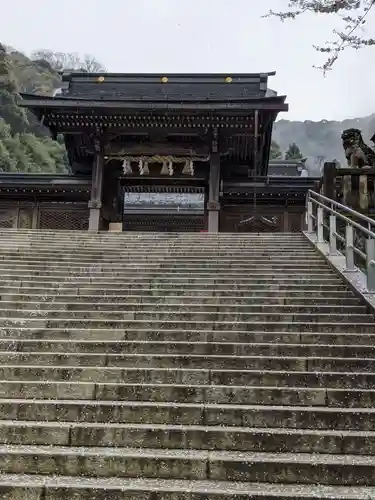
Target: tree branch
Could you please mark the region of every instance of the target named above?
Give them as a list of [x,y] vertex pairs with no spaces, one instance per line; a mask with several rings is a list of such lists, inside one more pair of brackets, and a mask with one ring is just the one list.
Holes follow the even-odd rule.
[[[339,15],[344,24],[343,31],[334,30],[333,32],[337,39],[332,41],[327,41],[324,46],[312,45],[318,52],[330,54],[326,62],[318,69],[322,70],[324,74],[331,69],[341,53],[348,48],[353,48],[357,50],[364,47],[375,45],[375,39],[371,38],[364,38],[354,33],[364,27],[366,23],[366,17],[375,4],[375,0],[289,0],[288,5],[288,10],[283,12],[276,12],[272,10],[262,17],[276,17],[283,22],[287,20],[294,19],[307,12],[325,15],[334,14]],[[343,17],[343,13],[351,13],[355,11],[361,11],[354,15],[347,14]]]

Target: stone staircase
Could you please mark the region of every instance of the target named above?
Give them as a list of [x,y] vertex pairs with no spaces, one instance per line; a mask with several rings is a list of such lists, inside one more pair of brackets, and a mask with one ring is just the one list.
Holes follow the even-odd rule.
[[281,234],[102,234],[0,230],[0,500],[148,500],[342,499],[351,500],[375,498],[375,324],[371,312],[354,296],[301,235]]

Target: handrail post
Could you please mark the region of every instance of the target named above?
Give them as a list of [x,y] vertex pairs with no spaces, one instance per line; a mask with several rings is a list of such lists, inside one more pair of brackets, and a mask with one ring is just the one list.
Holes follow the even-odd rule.
[[313,204],[311,200],[308,200],[307,207],[307,217],[308,233],[313,233]]
[[375,239],[371,238],[367,238],[366,243],[366,257],[367,279],[367,291],[372,293],[375,292]]
[[324,229],[323,222],[324,224],[323,217],[323,209],[322,207],[318,207],[317,210],[317,241],[318,243],[322,243],[324,242],[324,238],[323,229]]
[[354,258],[354,229],[352,225],[347,223],[346,228],[345,247],[346,267],[346,271],[354,271],[355,269]]
[[336,216],[332,214],[329,217],[329,254],[333,255],[337,254],[337,249],[336,228]]

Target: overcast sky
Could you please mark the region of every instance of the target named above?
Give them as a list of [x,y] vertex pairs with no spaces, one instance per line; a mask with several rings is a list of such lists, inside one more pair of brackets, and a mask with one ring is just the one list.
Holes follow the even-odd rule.
[[[276,19],[260,19],[269,8],[277,10],[286,6],[288,0],[65,0],[58,2],[47,0],[11,0],[1,5],[0,32],[1,41],[26,53],[42,48],[57,51],[91,53],[104,64],[109,72],[220,72],[224,73],[277,71],[277,76],[270,78],[270,87],[287,96],[291,111],[282,117],[295,120],[343,119],[347,117],[364,116],[375,112],[374,96],[375,78],[375,48],[345,52],[325,79],[313,66],[325,61],[312,47],[313,43],[318,44],[332,38],[331,29],[340,26],[339,19],[313,16],[280,24]],[[375,24],[375,14],[369,17],[370,26]]]

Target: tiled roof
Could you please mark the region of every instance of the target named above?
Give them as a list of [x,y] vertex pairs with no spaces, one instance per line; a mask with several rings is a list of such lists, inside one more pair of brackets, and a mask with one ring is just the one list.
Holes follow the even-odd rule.
[[253,99],[257,97],[265,97],[267,90],[268,74],[253,74],[232,76],[220,75],[146,75],[133,75],[111,74],[96,75],[87,73],[73,73],[63,76],[65,83],[64,97],[113,100],[158,101],[212,101]]

